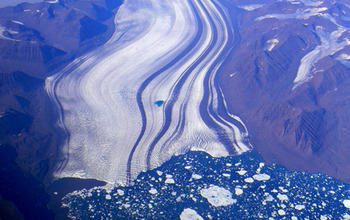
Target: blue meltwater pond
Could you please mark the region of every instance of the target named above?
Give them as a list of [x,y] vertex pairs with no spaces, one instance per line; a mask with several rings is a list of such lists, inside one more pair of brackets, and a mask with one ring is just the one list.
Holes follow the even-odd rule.
[[162,104],[165,102],[162,100],[157,100],[159,101],[155,101],[154,104],[159,107],[163,105]]

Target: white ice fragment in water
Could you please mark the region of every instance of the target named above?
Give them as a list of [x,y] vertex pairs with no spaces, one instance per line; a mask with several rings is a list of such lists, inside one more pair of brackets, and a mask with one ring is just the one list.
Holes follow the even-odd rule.
[[294,207],[296,210],[300,210],[298,211],[305,209],[305,206],[303,205],[297,205]]
[[230,177],[231,175],[227,173],[226,173],[221,174],[225,177]]
[[321,215],[320,220],[328,220],[328,217],[324,215]]
[[291,220],[297,220],[299,219],[295,216],[293,216],[292,215]]
[[191,178],[194,179],[200,179],[203,177],[200,175],[196,174],[192,174]]
[[350,215],[346,213],[341,217],[344,219],[349,220],[350,219]]
[[288,201],[289,199],[287,195],[278,193],[277,198],[281,201]]
[[88,207],[89,211],[93,212],[94,210],[92,205],[90,203]]
[[266,181],[270,179],[270,176],[266,174],[257,174],[253,176],[254,179],[258,181]]
[[268,193],[266,193],[264,194],[265,198],[265,202],[266,201],[270,202],[274,200],[273,196]]
[[238,202],[236,200],[232,199],[232,193],[224,188],[215,185],[211,185],[209,188],[200,190],[200,192],[201,196],[207,199],[210,204],[216,207],[221,206],[226,206],[234,204],[236,202]]
[[111,200],[112,197],[108,194],[105,196],[106,201],[107,200]]
[[350,209],[350,200],[347,200],[347,199],[343,201],[343,205],[347,208]]
[[235,194],[238,196],[242,194],[243,194],[243,190],[240,188],[235,188]]
[[163,174],[163,172],[158,170],[156,172],[158,176],[162,176]]
[[118,188],[117,192],[119,196],[123,196],[124,195],[124,191],[119,189]]
[[254,181],[254,179],[250,177],[243,180],[247,183],[253,183]]
[[189,208],[185,208],[187,209],[184,209],[180,215],[180,220],[203,220],[203,218],[194,210]]
[[281,192],[287,193],[288,191],[289,190],[282,188],[284,187],[278,187]]
[[185,166],[184,168],[188,170],[191,169],[191,166]]
[[240,170],[235,172],[238,173],[239,175],[243,175],[247,173],[247,171],[243,169]]
[[282,216],[286,214],[284,210],[280,209],[279,208],[278,213],[281,217]]
[[153,194],[157,194],[159,192],[155,189],[153,188],[149,190],[149,193],[155,195]]
[[168,184],[174,184],[175,183],[174,179],[170,178],[169,178],[165,180],[165,183]]

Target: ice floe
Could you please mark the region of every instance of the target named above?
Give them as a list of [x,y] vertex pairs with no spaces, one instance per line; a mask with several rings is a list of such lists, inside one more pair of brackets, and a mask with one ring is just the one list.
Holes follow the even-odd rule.
[[149,193],[155,195],[153,194],[157,194],[159,192],[155,189],[153,188],[149,190]]
[[266,174],[255,174],[257,175],[253,175],[253,179],[259,181],[266,181],[270,179],[270,176]]
[[210,204],[216,207],[222,206],[226,206],[234,204],[237,201],[232,198],[232,193],[228,190],[224,188],[215,185],[211,185],[210,187],[206,189],[202,189],[200,192],[201,196],[202,196],[207,199]]
[[183,210],[180,216],[180,220],[203,220],[203,219],[195,210],[188,208],[187,208]]
[[235,194],[238,196],[243,194],[243,190],[240,188],[235,188]]
[[350,200],[347,199],[343,201],[344,206],[349,209],[350,209]]

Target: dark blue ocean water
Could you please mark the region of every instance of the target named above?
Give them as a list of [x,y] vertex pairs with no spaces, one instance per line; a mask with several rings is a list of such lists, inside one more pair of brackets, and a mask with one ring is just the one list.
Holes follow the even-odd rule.
[[[332,219],[339,219],[346,218],[350,212],[344,205],[344,200],[350,199],[349,185],[322,174],[309,174],[289,171],[280,166],[263,164],[261,157],[253,152],[246,153],[242,155],[222,158],[214,158],[203,152],[189,152],[184,155],[174,157],[159,168],[140,174],[131,187],[117,187],[108,192],[104,189],[85,190],[68,195],[63,200],[64,205],[69,207],[71,216],[81,219],[95,218],[100,219],[178,219],[184,209],[191,209],[204,219],[300,219]],[[226,192],[226,198],[222,199],[222,191],[212,193],[211,198],[203,195],[203,189],[212,189],[216,187]],[[215,203],[215,198],[222,203]],[[264,177],[262,181],[259,177]]]

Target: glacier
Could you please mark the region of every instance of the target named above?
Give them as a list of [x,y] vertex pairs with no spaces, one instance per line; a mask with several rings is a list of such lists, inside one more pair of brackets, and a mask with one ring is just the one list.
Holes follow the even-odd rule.
[[219,69],[235,42],[233,25],[224,1],[210,1],[206,0],[182,1],[177,0],[165,1],[152,0],[146,3],[139,0],[127,0],[119,9],[115,17],[115,32],[109,41],[104,45],[75,60],[63,70],[46,80],[46,90],[61,112],[59,124],[66,132],[67,139],[62,149],[66,159],[54,175],[58,178],[66,177],[91,178],[105,181],[113,184],[126,185],[136,178],[139,173],[159,166],[173,156],[192,150],[204,151],[216,157],[239,154],[247,151],[252,148],[247,140],[248,132],[240,117],[228,113],[227,107],[216,77]]

